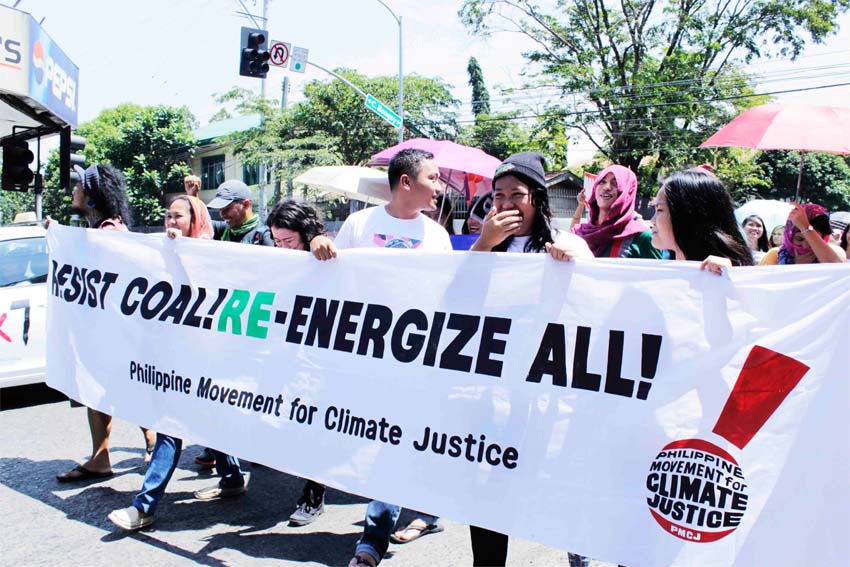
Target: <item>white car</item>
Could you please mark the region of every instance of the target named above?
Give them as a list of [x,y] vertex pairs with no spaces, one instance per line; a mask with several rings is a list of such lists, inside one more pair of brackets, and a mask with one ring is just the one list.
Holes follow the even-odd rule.
[[47,277],[49,260],[44,229],[39,226],[2,226],[0,230],[0,388],[44,382],[45,378],[46,309],[48,289]]

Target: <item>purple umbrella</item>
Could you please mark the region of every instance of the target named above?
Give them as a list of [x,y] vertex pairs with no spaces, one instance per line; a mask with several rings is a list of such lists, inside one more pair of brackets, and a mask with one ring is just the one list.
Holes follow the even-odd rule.
[[414,138],[388,148],[372,156],[367,166],[385,167],[396,153],[404,149],[412,148],[424,150],[433,153],[435,162],[440,169],[442,180],[455,190],[466,193],[466,197],[470,197],[477,192],[469,188],[478,182],[480,192],[490,191],[493,176],[497,167],[501,164],[500,160],[477,148],[462,145],[446,140],[434,140],[422,138]]

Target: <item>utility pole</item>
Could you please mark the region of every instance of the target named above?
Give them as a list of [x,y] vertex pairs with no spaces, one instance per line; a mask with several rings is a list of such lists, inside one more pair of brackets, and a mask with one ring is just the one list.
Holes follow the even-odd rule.
[[[268,7],[270,0],[263,0],[262,18],[264,26],[262,29],[268,30],[269,28],[268,21],[267,17]],[[261,97],[265,100],[267,96],[266,81],[264,77],[261,81]],[[266,38],[266,42],[270,42],[270,38]]]
[[282,83],[281,105],[281,109],[285,109],[287,105],[287,101],[289,88],[289,80],[288,76],[284,76]]

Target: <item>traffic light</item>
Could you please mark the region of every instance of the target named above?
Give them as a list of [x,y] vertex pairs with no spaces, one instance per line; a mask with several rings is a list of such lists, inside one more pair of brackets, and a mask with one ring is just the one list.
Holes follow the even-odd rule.
[[60,133],[60,185],[68,194],[74,188],[72,187],[81,181],[78,174],[74,170],[74,164],[85,169],[85,156],[80,153],[85,147],[87,141],[84,137],[71,134],[71,127],[64,127]]
[[13,140],[9,140],[2,143],[2,156],[3,160],[2,171],[2,189],[10,191],[27,191],[34,178],[34,172],[30,169],[30,165],[34,160],[34,154],[29,149],[27,141]]
[[243,27],[241,31],[241,46],[240,75],[244,76],[260,78],[266,78],[269,68],[268,60],[270,59],[270,55],[267,49],[268,45],[267,41],[268,35],[266,31]]

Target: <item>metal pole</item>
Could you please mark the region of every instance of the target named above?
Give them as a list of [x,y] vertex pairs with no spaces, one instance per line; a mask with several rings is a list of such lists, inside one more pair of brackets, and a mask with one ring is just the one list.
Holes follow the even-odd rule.
[[400,119],[399,131],[398,134],[400,143],[404,142],[404,131],[403,88],[403,67],[402,69],[403,55],[402,28],[402,17],[398,16],[399,34],[399,71],[398,112]]
[[399,27],[399,76],[398,99],[398,114],[401,120],[399,128],[399,143],[403,142],[404,119],[403,102],[403,41],[402,43],[403,35],[402,17],[398,15],[382,0],[376,0],[390,13],[397,22]]
[[798,202],[800,198],[801,182],[804,164],[804,159],[805,151],[801,151],[801,155],[800,164],[797,183],[796,190],[795,198],[795,202]]
[[[264,29],[268,29],[268,21],[266,17],[269,0],[263,0],[263,5],[262,20],[263,18]],[[264,101],[267,96],[266,79],[262,77],[261,82],[261,96]],[[266,45],[268,46],[270,41],[270,37],[266,37]]]

